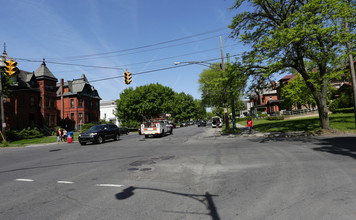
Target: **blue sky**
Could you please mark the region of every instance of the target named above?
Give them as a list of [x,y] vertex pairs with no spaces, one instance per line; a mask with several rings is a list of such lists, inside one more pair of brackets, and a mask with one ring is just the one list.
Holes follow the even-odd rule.
[[[244,46],[236,40],[229,38],[230,31],[227,26],[231,23],[233,17],[238,11],[228,9],[234,4],[233,0],[101,0],[11,0],[2,2],[1,15],[4,21],[0,33],[1,52],[5,42],[8,56],[16,59],[19,68],[28,71],[35,71],[45,58],[48,67],[58,79],[63,78],[65,81],[80,78],[83,73],[91,83],[98,91],[103,100],[118,99],[121,92],[126,88],[139,86],[151,83],[158,83],[171,88],[175,91],[190,94],[196,99],[200,98],[198,79],[200,74],[205,67],[197,64],[182,67],[150,72],[149,71],[165,68],[176,67],[173,62],[200,61],[220,58],[220,47],[219,36],[222,37],[223,51],[231,55],[240,54],[248,48]],[[133,74],[132,78],[133,82],[128,86],[123,83],[123,72],[127,69]],[[109,80],[96,81],[108,78]]]

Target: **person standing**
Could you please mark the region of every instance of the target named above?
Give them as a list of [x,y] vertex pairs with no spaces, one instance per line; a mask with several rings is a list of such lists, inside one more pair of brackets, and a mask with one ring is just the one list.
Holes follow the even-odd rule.
[[57,143],[58,145],[60,141],[61,143],[62,136],[62,132],[60,128],[59,127],[56,133],[57,139]]
[[249,134],[251,134],[252,127],[253,125],[253,120],[252,122],[251,118],[248,118],[247,122],[247,126]]
[[63,129],[63,135],[62,135],[64,143],[65,142],[67,142],[67,130],[65,129]]

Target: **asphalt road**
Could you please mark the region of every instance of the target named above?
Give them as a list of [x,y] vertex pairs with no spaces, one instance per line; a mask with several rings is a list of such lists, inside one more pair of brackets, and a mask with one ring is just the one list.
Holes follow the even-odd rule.
[[15,219],[66,219],[132,219],[136,220],[159,219],[264,219],[318,219],[329,220],[356,219],[356,136],[336,137],[317,137],[273,138],[237,136],[231,137],[219,135],[217,128],[191,126],[175,129],[173,134],[160,138],[145,138],[136,134],[123,135],[119,141],[108,141],[103,144],[81,146],[77,143],[35,147],[0,149],[0,219],[8,220]]

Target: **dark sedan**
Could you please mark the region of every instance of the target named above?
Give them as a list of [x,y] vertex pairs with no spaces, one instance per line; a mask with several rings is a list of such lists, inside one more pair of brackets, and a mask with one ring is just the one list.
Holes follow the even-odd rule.
[[80,134],[78,139],[80,144],[84,145],[89,142],[101,144],[102,143],[106,140],[109,139],[119,140],[120,136],[120,131],[118,127],[114,124],[98,124],[100,125],[95,125],[93,126],[87,131]]

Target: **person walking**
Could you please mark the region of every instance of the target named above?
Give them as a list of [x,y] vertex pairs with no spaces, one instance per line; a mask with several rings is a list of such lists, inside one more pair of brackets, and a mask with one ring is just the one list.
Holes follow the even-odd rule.
[[63,129],[63,135],[62,135],[64,143],[65,142],[67,142],[67,130]]
[[62,132],[60,128],[59,127],[56,133],[57,139],[57,143],[58,145],[60,141],[61,143],[62,136]]
[[248,118],[247,122],[247,126],[249,134],[251,134],[252,127],[253,125],[253,120],[252,122],[251,118]]

